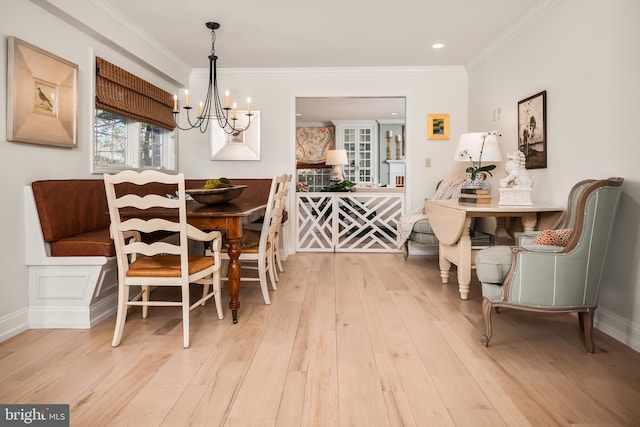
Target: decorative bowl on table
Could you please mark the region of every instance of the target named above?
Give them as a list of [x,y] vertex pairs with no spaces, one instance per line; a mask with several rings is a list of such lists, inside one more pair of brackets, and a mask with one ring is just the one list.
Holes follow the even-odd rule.
[[230,187],[222,188],[206,189],[202,188],[198,189],[189,189],[184,191],[188,194],[196,201],[203,204],[210,205],[224,203],[234,199],[240,195],[247,185],[236,185]]

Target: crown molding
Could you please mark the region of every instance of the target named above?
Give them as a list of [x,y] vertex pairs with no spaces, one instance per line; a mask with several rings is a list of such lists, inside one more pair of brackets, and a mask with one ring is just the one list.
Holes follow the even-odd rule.
[[77,0],[73,1],[57,0],[31,0],[31,2],[84,33],[145,68],[178,86],[186,86],[191,70],[186,64],[177,57],[169,53],[155,40],[105,2],[98,0]]
[[539,2],[509,28],[494,42],[471,60],[465,67],[468,72],[473,70],[495,55],[513,40],[530,27],[537,22],[559,4],[563,0],[546,0]]
[[[466,75],[467,72],[464,66],[426,66],[422,67],[335,67],[303,68],[218,68],[218,73],[232,75],[243,75],[247,76],[254,75],[265,77],[271,76],[276,77],[331,77],[360,76],[388,76],[392,77],[403,76],[422,76],[445,75]],[[192,71],[192,77],[209,76],[209,68],[194,68]]]

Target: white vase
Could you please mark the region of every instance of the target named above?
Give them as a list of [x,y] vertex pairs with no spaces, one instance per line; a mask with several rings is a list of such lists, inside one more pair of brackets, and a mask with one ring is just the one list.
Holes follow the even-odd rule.
[[472,180],[472,173],[467,171],[466,176],[466,181],[464,187],[467,188],[472,188],[477,189],[482,188],[484,181],[486,176],[484,172],[480,172],[476,174],[475,179]]

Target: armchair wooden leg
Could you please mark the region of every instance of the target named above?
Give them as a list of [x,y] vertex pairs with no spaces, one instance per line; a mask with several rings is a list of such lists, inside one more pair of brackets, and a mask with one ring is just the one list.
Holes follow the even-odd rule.
[[484,346],[487,348],[492,335],[491,315],[492,303],[488,298],[484,298],[482,306],[483,315],[485,323],[485,335],[483,335],[481,339]]
[[595,349],[593,338],[593,323],[594,319],[595,307],[591,307],[585,312],[579,312],[578,314],[581,331],[585,332],[584,333],[585,341],[585,346],[589,354],[593,353]]
[[405,260],[408,258],[409,252],[409,240],[407,239],[404,244],[404,251],[403,256]]

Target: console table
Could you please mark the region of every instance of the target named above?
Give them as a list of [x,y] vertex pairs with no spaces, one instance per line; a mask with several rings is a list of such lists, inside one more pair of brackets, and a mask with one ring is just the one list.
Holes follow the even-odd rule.
[[474,247],[471,242],[470,233],[472,219],[478,217],[496,217],[497,226],[496,231],[496,237],[507,232],[503,230],[504,220],[508,217],[521,217],[524,231],[533,231],[538,223],[540,228],[553,228],[558,224],[565,208],[550,204],[538,203],[528,206],[509,206],[499,205],[497,200],[487,204],[460,203],[456,200],[427,200],[425,204],[425,210],[429,218],[429,222],[439,242],[439,264],[443,283],[448,283],[451,264],[456,264],[458,271],[458,280],[460,297],[464,300],[468,299],[471,276],[471,271],[474,266],[475,252],[487,246]]

